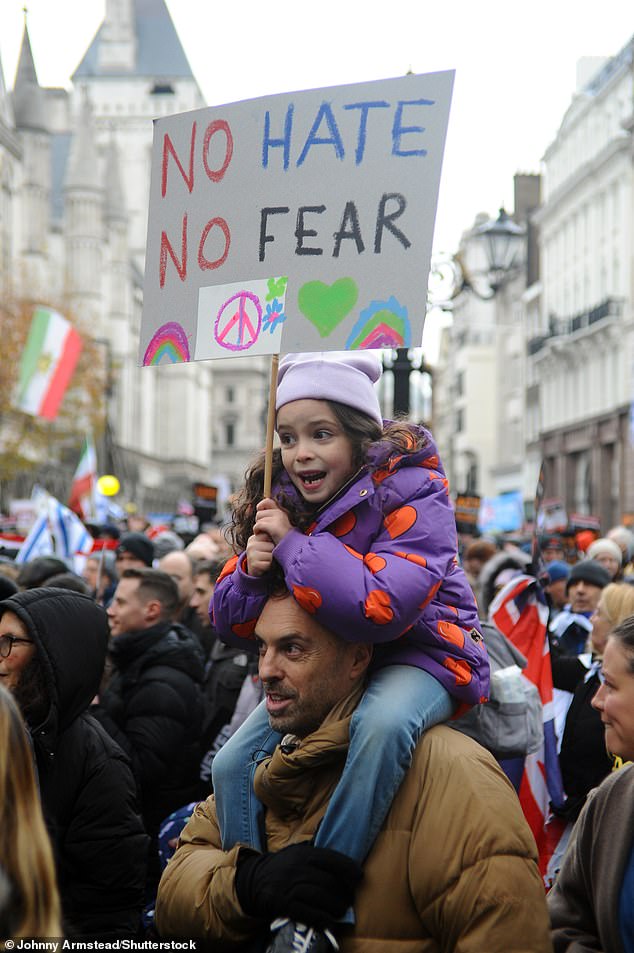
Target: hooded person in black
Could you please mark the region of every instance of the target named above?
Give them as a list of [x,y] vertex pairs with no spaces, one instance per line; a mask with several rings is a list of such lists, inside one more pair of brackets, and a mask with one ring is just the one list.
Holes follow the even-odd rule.
[[66,937],[111,940],[138,936],[147,868],[148,840],[139,814],[137,790],[129,759],[90,713],[89,705],[98,691],[105,660],[108,632],[106,613],[86,595],[57,588],[36,588],[16,594],[0,603],[0,637],[5,640],[0,661],[0,681],[15,695],[32,737],[44,817],[53,843]]

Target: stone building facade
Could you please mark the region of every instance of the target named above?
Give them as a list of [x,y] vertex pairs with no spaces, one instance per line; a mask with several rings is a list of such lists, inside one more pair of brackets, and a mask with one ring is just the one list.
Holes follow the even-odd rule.
[[[104,20],[73,75],[70,89],[41,88],[26,25],[13,90],[7,90],[0,65],[0,287],[3,297],[64,303],[91,328],[108,370],[106,391],[107,425],[99,451],[101,471],[113,469],[123,485],[120,502],[133,501],[144,510],[173,511],[180,498],[189,496],[192,482],[212,479],[212,362],[140,368],[138,358],[153,123],[154,117],[201,107],[205,104],[163,0],[107,0]],[[76,446],[56,445],[55,455],[14,489],[23,494],[36,476],[61,495],[70,477],[84,433],[78,432]]]

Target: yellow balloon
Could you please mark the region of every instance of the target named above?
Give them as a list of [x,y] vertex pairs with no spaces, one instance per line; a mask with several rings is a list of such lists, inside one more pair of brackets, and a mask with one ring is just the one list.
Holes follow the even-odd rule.
[[100,477],[97,481],[97,487],[100,493],[101,493],[105,496],[114,496],[120,491],[120,483],[116,476],[107,474]]

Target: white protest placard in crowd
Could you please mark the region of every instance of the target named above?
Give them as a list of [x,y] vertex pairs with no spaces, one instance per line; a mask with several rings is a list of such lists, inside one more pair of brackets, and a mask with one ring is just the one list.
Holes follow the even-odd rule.
[[454,73],[449,71],[267,97],[165,117],[155,121],[140,357],[142,365],[255,354],[417,346],[421,345],[434,224]]

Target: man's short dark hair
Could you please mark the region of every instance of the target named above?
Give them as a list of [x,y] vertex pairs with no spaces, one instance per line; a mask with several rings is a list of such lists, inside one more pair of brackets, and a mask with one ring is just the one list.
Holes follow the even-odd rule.
[[59,573],[52,576],[46,581],[46,587],[59,588],[82,593],[86,595],[90,595],[91,591],[88,585],[83,579],[72,572],[69,571],[64,573]]
[[206,575],[211,583],[215,584],[223,568],[224,564],[222,561],[212,560],[201,560],[194,563],[193,576]]
[[37,557],[23,565],[16,580],[19,588],[24,589],[28,589],[37,588],[43,586],[50,577],[57,574],[68,572],[68,567],[62,560],[52,556]]
[[163,617],[172,619],[179,607],[179,598],[177,585],[171,576],[161,570],[150,568],[130,568],[123,571],[120,578],[124,579],[128,578],[140,580],[138,590],[140,598],[144,601],[154,599],[160,602],[163,608]]

